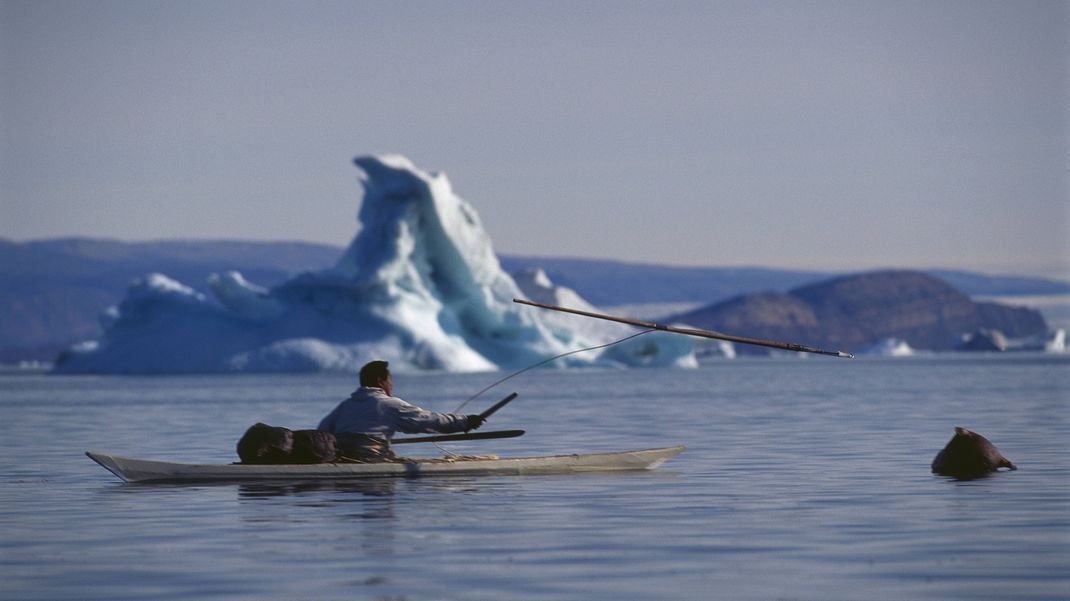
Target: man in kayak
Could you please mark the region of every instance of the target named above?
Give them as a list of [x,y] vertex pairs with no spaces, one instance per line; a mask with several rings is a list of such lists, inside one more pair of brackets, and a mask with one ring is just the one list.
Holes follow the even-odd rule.
[[396,431],[408,433],[425,433],[432,432],[449,433],[473,430],[479,428],[485,420],[480,415],[463,415],[436,413],[420,408],[392,395],[393,384],[387,361],[372,361],[362,367],[360,374],[360,387],[347,399],[343,401],[319,423],[318,430],[333,433],[343,456],[364,461],[389,461],[395,457],[389,443]]

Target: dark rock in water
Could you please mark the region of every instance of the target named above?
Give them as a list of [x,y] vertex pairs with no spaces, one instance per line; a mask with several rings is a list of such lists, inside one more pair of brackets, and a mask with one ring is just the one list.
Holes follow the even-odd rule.
[[237,451],[242,463],[253,464],[279,464],[291,462],[291,456],[294,449],[294,439],[293,432],[285,428],[272,426],[262,423],[256,423],[247,430],[238,443]]
[[961,427],[956,427],[954,436],[932,461],[932,472],[964,480],[982,477],[1004,466],[1012,470],[1018,469],[1012,462],[1003,456],[995,446],[983,436]]

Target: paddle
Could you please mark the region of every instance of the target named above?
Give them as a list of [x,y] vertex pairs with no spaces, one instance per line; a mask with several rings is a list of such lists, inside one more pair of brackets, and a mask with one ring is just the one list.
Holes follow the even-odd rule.
[[855,358],[852,354],[839,351],[829,351],[797,344],[772,341],[742,337],[704,330],[685,328],[681,328],[585,311],[540,303],[519,299],[512,299],[515,303],[611,321],[656,330],[754,345],[785,350],[819,354],[845,358]]
[[505,430],[501,431],[493,431],[462,434],[438,435],[420,437],[396,438],[391,441],[391,444],[413,443],[424,442],[444,442],[470,440],[490,439],[519,437],[526,432],[523,430]]
[[[524,434],[525,430],[504,430],[484,432],[416,437],[393,439],[390,444],[414,443],[419,442],[442,442],[506,438],[518,437]],[[485,420],[494,413],[516,398],[518,394],[514,392],[501,400],[480,414],[481,418]]]
[[518,396],[518,394],[514,392],[503,399],[491,407],[480,414],[480,418],[486,419]]

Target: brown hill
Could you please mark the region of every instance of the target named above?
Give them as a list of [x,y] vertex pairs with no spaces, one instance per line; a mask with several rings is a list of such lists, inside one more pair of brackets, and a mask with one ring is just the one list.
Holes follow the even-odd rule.
[[[1009,338],[1045,333],[1048,327],[1040,313],[1031,309],[976,302],[941,280],[919,272],[903,271],[881,271],[835,278],[794,289],[786,293],[773,292],[745,295],[669,318],[673,322],[735,335],[783,341],[853,352],[887,338],[899,338],[915,349],[952,350],[963,334],[983,329],[999,330]],[[761,348],[739,345],[740,352],[766,352]]]

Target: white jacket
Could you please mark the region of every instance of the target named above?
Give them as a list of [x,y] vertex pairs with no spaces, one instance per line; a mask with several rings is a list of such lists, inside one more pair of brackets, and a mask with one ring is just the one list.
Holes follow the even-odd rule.
[[359,387],[349,398],[342,402],[319,423],[318,430],[334,433],[348,433],[365,434],[389,441],[396,431],[408,433],[419,433],[436,432],[447,433],[463,431],[467,425],[467,417],[462,415],[435,413],[413,405],[401,399],[387,395],[383,389],[376,387]]

